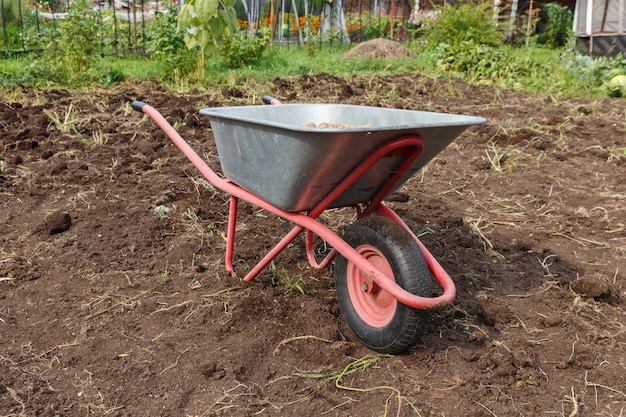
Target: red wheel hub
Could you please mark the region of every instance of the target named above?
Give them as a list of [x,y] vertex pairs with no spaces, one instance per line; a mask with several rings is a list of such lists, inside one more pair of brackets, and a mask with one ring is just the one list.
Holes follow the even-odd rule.
[[[386,291],[364,276],[360,270],[352,263],[348,262],[346,274],[348,293],[353,306],[359,317],[367,324],[373,327],[380,328],[389,324],[392,320],[395,314],[398,301]],[[389,263],[382,253],[375,247],[368,245],[362,245],[356,248],[356,251],[387,276],[393,279],[394,275],[391,267]]]

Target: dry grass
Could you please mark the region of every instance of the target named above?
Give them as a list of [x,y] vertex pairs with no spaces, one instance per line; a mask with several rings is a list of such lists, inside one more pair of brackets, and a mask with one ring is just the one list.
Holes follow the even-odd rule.
[[[569,322],[588,340],[596,344],[605,345],[613,348],[617,346],[619,340],[623,339],[626,334],[626,323],[623,312],[620,314],[616,308],[606,304],[583,300],[579,295],[576,295],[571,306],[566,313]],[[604,311],[608,309],[613,310],[610,315]]]
[[[414,405],[415,401],[411,398],[404,396],[398,388],[388,385],[382,385],[363,388],[346,383],[347,377],[363,372],[369,368],[374,367],[382,360],[389,357],[389,355],[366,355],[347,364],[344,368],[314,371],[299,371],[292,374],[273,379],[268,385],[277,384],[284,381],[290,381],[296,379],[317,381],[312,385],[308,385],[304,388],[290,393],[286,396],[294,399],[279,405],[274,403],[274,407],[281,409],[288,405],[294,404],[308,400],[318,392],[327,384],[332,382],[337,389],[355,393],[368,394],[376,392],[385,392],[389,394],[384,399],[383,410],[379,415],[387,417],[395,407],[394,415],[400,416],[404,409],[411,415],[421,416],[420,410]],[[340,404],[330,409],[325,411],[326,414],[340,408]],[[345,405],[356,400],[349,397],[343,404]],[[394,398],[397,405],[394,407],[390,404]]]
[[87,319],[92,319],[103,314],[118,310],[133,309],[137,307],[140,299],[145,297],[155,292],[155,288],[144,290],[133,296],[129,296],[121,294],[115,294],[108,291],[89,301],[82,304],[82,308],[91,312],[87,317]]

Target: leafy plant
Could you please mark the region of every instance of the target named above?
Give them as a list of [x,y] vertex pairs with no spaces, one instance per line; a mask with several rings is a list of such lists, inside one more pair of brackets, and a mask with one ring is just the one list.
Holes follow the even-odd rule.
[[45,24],[39,36],[33,36],[29,38],[35,48],[42,48],[43,55],[32,63],[32,72],[38,77],[64,84],[81,84],[101,77],[102,71],[93,67],[94,63],[99,59],[101,50],[100,40],[102,35],[97,15],[86,0],[77,0],[71,4],[66,17],[57,21],[55,30],[54,25]]
[[163,205],[153,206],[152,210],[154,214],[158,220],[168,220],[169,218],[168,213],[169,215],[170,210],[169,208]]
[[541,66],[528,56],[521,58],[513,54],[505,47],[495,47],[484,44],[479,44],[471,40],[453,44],[441,43],[436,50],[437,62],[438,67],[447,71],[455,71],[461,74],[469,81],[487,81],[494,82],[514,80],[521,76],[530,76],[542,70]]
[[92,61],[96,56],[99,49],[98,38],[99,40],[99,26],[97,17],[86,0],[77,0],[71,4],[66,18],[59,21],[58,26],[58,35],[56,38],[56,54],[60,57],[62,65],[66,67],[72,77],[89,67]]
[[555,3],[546,3],[543,7],[548,17],[548,22],[544,30],[539,36],[537,40],[538,44],[546,44],[554,48],[565,46],[568,42],[573,33],[572,28],[573,19],[572,14],[568,7]]
[[178,29],[178,14],[174,3],[171,3],[170,8],[163,13],[159,13],[151,24],[147,26],[146,37],[146,51],[149,55],[151,59],[165,63],[169,69],[175,69],[182,70],[183,73],[188,73],[194,58],[191,53],[185,46],[184,36]]
[[561,54],[562,63],[561,68],[562,73],[561,78],[575,81],[586,89],[597,88],[602,90],[609,95],[615,95],[611,89],[609,83],[611,79],[617,75],[626,74],[626,59],[620,56],[610,57],[598,57],[594,58],[589,56],[576,54],[571,52]]
[[366,39],[385,38],[389,37],[390,31],[391,21],[389,15],[385,13],[381,13],[375,16],[370,16],[363,30]]
[[222,48],[220,48],[220,55],[225,64],[230,68],[240,68],[249,65],[258,59],[266,49],[269,43],[269,30],[261,30],[254,34],[249,34],[241,30],[237,31],[233,34],[226,36]]
[[206,65],[206,56],[216,48],[220,47],[224,38],[229,32],[233,32],[237,27],[236,15],[234,7],[236,0],[189,0],[182,7],[178,16],[178,30],[184,32],[184,40],[188,49],[199,49],[198,62],[199,76],[204,77]]
[[467,41],[478,45],[499,46],[503,44],[504,40],[502,26],[494,17],[493,6],[488,2],[475,3],[467,0],[456,7],[449,3],[442,7],[436,9],[436,19],[427,19],[423,21],[423,29],[429,43],[435,47],[441,44],[457,45]]
[[619,97],[626,96],[626,71],[622,72],[618,72],[611,76],[611,77],[607,84],[608,95],[612,97]]

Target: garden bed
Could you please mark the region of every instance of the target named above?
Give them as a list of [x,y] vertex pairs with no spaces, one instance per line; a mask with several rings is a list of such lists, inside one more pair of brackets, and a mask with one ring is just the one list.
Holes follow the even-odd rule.
[[[17,90],[4,97],[0,118],[0,339],[0,414],[15,416],[47,415],[180,416],[233,415],[415,415],[452,416],[623,415],[626,399],[624,286],[626,269],[625,119],[623,99],[559,100],[485,86],[470,86],[459,80],[433,80],[415,76],[346,78],[323,75],[276,79],[264,86],[216,88],[200,94],[173,94],[154,84],[127,85],[107,90]],[[404,356],[378,356],[358,343],[345,325],[335,297],[332,270],[311,270],[306,261],[303,239],[284,251],[270,268],[250,285],[230,277],[223,267],[228,196],[213,190],[156,125],[129,107],[136,98],[156,107],[217,170],[219,166],[208,118],[197,113],[199,108],[258,103],[264,92],[290,103],[340,103],[477,115],[489,119],[486,125],[472,127],[388,199],[388,203],[410,225],[456,282],[459,290],[453,307],[433,313],[420,343]],[[235,265],[242,276],[290,226],[279,219],[245,204],[241,206]],[[352,219],[342,210],[324,219],[339,230]]]

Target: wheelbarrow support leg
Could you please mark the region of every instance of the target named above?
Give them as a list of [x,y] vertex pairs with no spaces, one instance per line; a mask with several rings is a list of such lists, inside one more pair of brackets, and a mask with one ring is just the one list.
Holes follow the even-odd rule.
[[230,201],[229,216],[227,232],[227,237],[225,257],[225,263],[226,269],[230,272],[232,277],[236,277],[234,269],[232,260],[233,256],[236,227],[236,223],[238,204],[238,198],[235,196],[231,196]]

